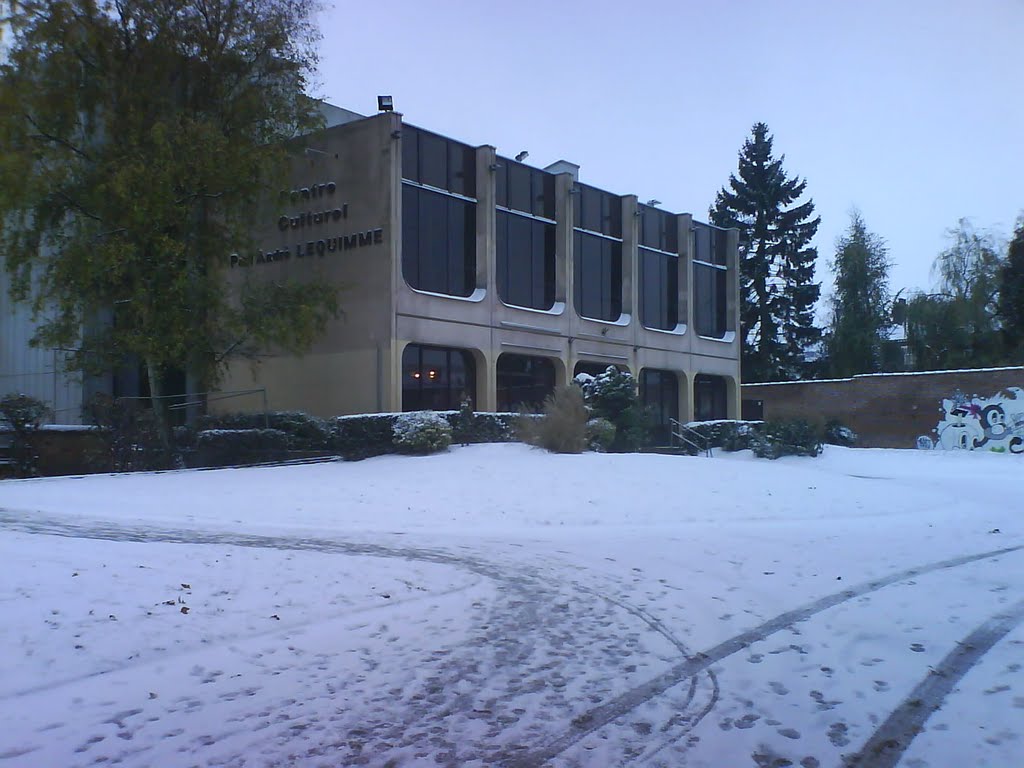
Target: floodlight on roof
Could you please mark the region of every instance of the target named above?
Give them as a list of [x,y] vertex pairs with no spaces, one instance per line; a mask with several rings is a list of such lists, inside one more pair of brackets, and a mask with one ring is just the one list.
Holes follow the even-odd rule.
[[661,201],[656,199],[649,199],[645,204],[645,205],[653,207],[661,204]]
[[385,112],[389,112],[393,111],[393,98],[389,95],[378,95],[377,99],[378,103],[378,111]]
[[529,152],[524,150],[518,153],[514,158],[516,162],[521,162],[525,160],[529,156]]

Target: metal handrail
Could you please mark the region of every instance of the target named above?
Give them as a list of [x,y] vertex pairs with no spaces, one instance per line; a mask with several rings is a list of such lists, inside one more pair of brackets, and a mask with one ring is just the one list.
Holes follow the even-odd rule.
[[676,420],[670,418],[670,438],[678,439],[681,443],[691,447],[699,453],[703,453],[707,457],[712,457],[712,451],[709,440],[699,432]]

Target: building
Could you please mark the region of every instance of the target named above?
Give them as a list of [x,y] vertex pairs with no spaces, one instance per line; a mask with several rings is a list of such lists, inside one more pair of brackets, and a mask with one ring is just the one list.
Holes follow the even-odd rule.
[[[562,160],[542,170],[500,155],[490,146],[471,146],[404,123],[398,113],[384,112],[368,118],[352,118],[308,138],[304,154],[295,162],[290,186],[268,200],[254,221],[255,251],[230,256],[227,280],[324,279],[343,285],[343,314],[304,357],[270,354],[256,363],[234,360],[222,384],[223,391],[265,390],[270,409],[301,409],[319,415],[457,408],[463,396],[471,396],[478,410],[509,410],[541,402],[545,395],[580,372],[597,373],[612,365],[629,369],[639,380],[643,399],[662,419],[738,418],[740,398],[737,231],[722,229],[581,183],[577,166]],[[236,409],[233,399],[211,402],[211,408]]]
[[[643,400],[658,412],[661,421],[739,417],[739,373],[737,235],[639,202],[635,195],[615,195],[580,182],[579,167],[562,160],[542,170],[499,155],[491,145],[474,147],[407,124],[393,111],[368,117],[326,106],[327,128],[305,139],[306,149],[293,164],[291,183],[266,199],[253,216],[254,251],[227,256],[224,269],[229,286],[252,280],[327,280],[343,286],[343,314],[301,358],[270,351],[257,362],[233,359],[220,386],[224,397],[209,397],[210,410],[295,409],[326,417],[354,413],[456,408],[467,394],[479,410],[510,410],[540,403],[547,394],[580,372],[597,373],[612,365],[628,369],[639,379]],[[58,423],[78,423],[82,402],[95,392],[144,396],[145,386],[135,366],[86,379],[63,372],[61,351],[29,348],[34,326],[26,308],[9,305],[5,273],[0,269],[0,392],[23,391],[51,403]],[[181,375],[180,391],[197,389]]]

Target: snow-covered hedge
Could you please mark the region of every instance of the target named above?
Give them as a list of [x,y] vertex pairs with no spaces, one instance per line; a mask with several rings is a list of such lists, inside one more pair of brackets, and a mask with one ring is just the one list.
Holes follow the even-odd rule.
[[267,413],[245,413],[211,414],[201,417],[199,424],[200,430],[222,429],[233,430],[272,429],[282,431],[287,437],[288,449],[302,451],[326,451],[329,447],[331,431],[327,421],[299,411],[275,411]]
[[396,418],[392,429],[394,443],[399,452],[415,454],[429,454],[446,450],[451,445],[452,429],[448,421],[439,413],[428,411],[415,412],[404,413]]
[[[394,440],[394,424],[400,413],[387,413],[339,416],[330,422],[330,438],[329,443],[331,450],[348,460],[357,460],[392,453],[398,450]],[[459,443],[507,442],[515,439],[514,430],[518,413],[472,413],[469,417],[456,411],[441,411],[436,413],[444,418],[452,428],[452,441]]]

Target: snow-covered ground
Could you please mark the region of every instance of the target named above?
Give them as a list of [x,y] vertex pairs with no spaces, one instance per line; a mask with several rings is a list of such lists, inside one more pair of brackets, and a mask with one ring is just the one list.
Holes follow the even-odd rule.
[[554,456],[516,444],[454,448],[447,454],[301,466],[1,482],[0,491],[0,766],[344,766],[829,766],[1021,766],[1024,762],[1024,463],[1010,455],[828,448],[819,459],[756,460],[746,453],[705,459],[649,455]]

